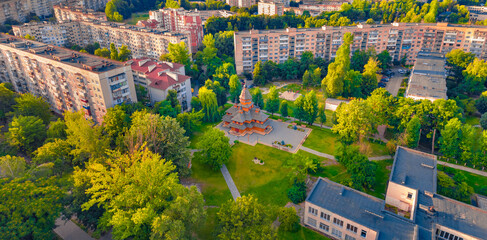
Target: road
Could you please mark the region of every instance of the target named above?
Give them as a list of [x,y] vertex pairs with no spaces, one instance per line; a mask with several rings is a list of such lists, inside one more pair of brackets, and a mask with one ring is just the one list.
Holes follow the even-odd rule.
[[391,95],[396,96],[397,96],[399,89],[401,86],[402,81],[405,77],[405,75],[398,72],[399,69],[402,69],[400,68],[392,68],[394,69],[390,69],[395,73],[395,75],[391,77],[389,81],[386,85],[386,89]]

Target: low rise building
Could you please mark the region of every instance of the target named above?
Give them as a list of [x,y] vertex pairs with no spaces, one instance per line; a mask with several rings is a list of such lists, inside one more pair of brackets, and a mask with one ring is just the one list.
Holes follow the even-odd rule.
[[175,90],[182,109],[183,111],[187,111],[191,109],[191,99],[192,95],[191,90],[191,84],[190,77],[185,75],[185,70],[184,65],[176,63],[156,61],[149,58],[142,58],[138,59],[133,59],[126,62],[132,67],[134,83],[147,89],[148,94],[151,104],[165,100],[167,98],[169,90]]
[[213,16],[214,17],[229,17],[235,15],[236,15],[236,13],[231,11],[223,10],[202,10],[194,9],[196,10],[191,10],[200,16],[202,20],[202,25],[204,25],[209,18]]
[[487,7],[485,6],[467,6],[467,8],[469,11],[469,19],[471,22],[482,21],[486,20],[487,18]]
[[176,32],[187,33],[190,38],[190,46],[193,52],[197,51],[198,47],[202,45],[203,35],[203,29],[202,20],[198,13],[196,12],[184,10],[183,8],[176,9],[168,8],[163,9],[159,9],[158,11],[150,11],[149,14],[150,20],[155,20],[160,23],[160,27],[167,30],[172,32]]
[[261,14],[266,15],[271,15],[269,16],[275,15],[279,15],[279,16],[283,15],[284,11],[284,6],[282,3],[278,2],[274,2],[270,1],[264,2],[260,1],[258,4],[258,14],[261,15]]
[[402,239],[423,240],[476,240],[487,239],[487,211],[440,195],[436,193],[437,170],[436,156],[399,146],[395,155],[385,199],[385,201],[320,177],[306,199],[304,221],[305,225],[321,233],[336,239],[350,240],[354,239],[379,240]]
[[1,34],[0,39],[0,82],[12,82],[15,91],[22,93],[28,92],[45,99],[56,113],[61,114],[65,111],[84,111],[86,117],[93,118],[97,123],[101,123],[107,109],[121,103],[137,101],[133,79],[130,65],[75,51],[38,42]]
[[407,89],[404,97],[415,99],[413,100],[421,100],[426,99],[432,101],[432,102],[438,99],[447,99],[447,89],[446,82],[447,72],[445,68],[445,56],[441,53],[419,52],[416,59],[413,69],[410,75]]
[[53,6],[54,14],[55,18],[59,21],[77,21],[92,20],[107,21],[106,14],[103,12],[98,12],[91,9],[73,5],[62,4]]
[[456,25],[445,23],[395,23],[391,24],[369,25],[360,24],[356,26],[340,27],[323,26],[322,28],[293,28],[269,30],[261,30],[239,31],[234,33],[235,60],[237,75],[246,72],[252,72],[255,64],[260,61],[272,61],[280,64],[291,58],[300,58],[302,53],[306,51],[312,52],[314,56],[328,60],[332,60],[343,41],[343,35],[348,32],[354,34],[354,40],[351,46],[351,52],[373,48],[378,52],[388,51],[394,62],[406,58],[406,63],[412,65],[420,51],[441,53],[445,54],[454,49],[459,49],[473,53],[481,59],[487,59],[486,39],[487,35],[487,26],[467,25]]

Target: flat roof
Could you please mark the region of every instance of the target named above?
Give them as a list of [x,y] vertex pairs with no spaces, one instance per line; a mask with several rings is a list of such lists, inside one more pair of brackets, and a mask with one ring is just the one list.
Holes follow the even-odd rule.
[[320,177],[307,198],[306,201],[321,207],[350,220],[374,230],[378,232],[378,239],[416,239],[418,232],[417,226],[411,222],[389,213],[384,210],[385,201],[334,182]]
[[33,41],[4,34],[0,34],[0,45],[6,46],[20,50],[41,57],[49,59],[65,64],[78,68],[94,72],[103,72],[115,69],[124,66],[125,64],[120,62],[80,52],[64,48]]
[[437,187],[436,160],[436,156],[418,151],[402,147],[398,147],[396,152],[394,161],[390,176],[390,181],[413,189],[416,189],[435,193]]
[[419,52],[409,80],[408,87],[406,93],[406,97],[426,98],[434,100],[437,99],[448,99],[447,95],[446,76],[447,74],[445,66],[445,58],[443,54],[439,53]]

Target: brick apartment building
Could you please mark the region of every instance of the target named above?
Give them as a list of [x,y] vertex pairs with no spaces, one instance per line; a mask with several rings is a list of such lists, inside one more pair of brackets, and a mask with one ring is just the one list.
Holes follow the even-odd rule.
[[26,18],[31,12],[36,14],[37,16],[42,17],[50,16],[52,13],[53,6],[62,2],[66,2],[66,0],[2,0],[0,3],[0,24],[3,24],[8,18],[22,22],[26,20]]
[[[37,40],[62,46],[62,39],[72,44],[76,44],[83,46],[97,42],[103,47],[109,47],[110,43],[114,43],[118,48],[125,44],[132,52],[132,57],[147,57],[158,58],[163,54],[167,53],[168,43],[174,43],[185,42],[189,47],[189,34],[174,32],[162,29],[150,29],[126,24],[103,21],[75,21],[71,22],[64,22],[54,23],[46,22],[34,24],[26,24],[19,26],[13,26],[13,30],[16,36],[24,36],[28,34],[35,36]],[[190,53],[192,53],[191,48],[188,48]]]
[[305,225],[321,233],[337,239],[354,240],[360,239],[371,240],[387,240],[396,239],[419,240],[476,240],[487,239],[487,211],[477,207],[445,197],[436,193],[437,182],[436,156],[405,148],[399,147],[396,152],[385,197],[385,201],[320,177],[306,199],[304,219]]
[[191,51],[196,53],[198,47],[202,45],[203,35],[203,27],[201,18],[197,12],[189,11],[185,10],[182,8],[176,9],[167,8],[163,9],[159,9],[158,11],[149,11],[149,19],[158,21],[160,23],[160,27],[169,31],[173,32],[188,33],[190,37],[190,45],[186,45],[191,47]]
[[361,25],[345,27],[336,27],[324,26],[320,28],[294,28],[271,30],[255,30],[235,32],[234,37],[236,70],[238,74],[253,71],[253,66],[259,61],[273,61],[277,63],[282,63],[288,59],[294,57],[299,58],[304,51],[311,51],[315,56],[330,60],[334,58],[337,50],[341,44],[344,33],[351,32],[354,36],[354,40],[351,46],[351,51],[375,48],[378,53],[385,50],[389,52],[394,61],[400,61],[402,57],[406,55],[408,64],[413,64],[419,51],[447,53],[454,49],[461,49],[470,52],[483,59],[487,59],[487,49],[485,45],[487,32],[487,26],[459,25],[444,23],[423,24],[419,23],[392,23],[394,24],[370,25]]
[[53,7],[54,13],[55,18],[59,21],[77,21],[92,20],[107,21],[106,14],[103,12],[97,12],[90,8],[87,8],[62,4],[60,4]]
[[183,111],[191,110],[191,96],[192,98],[190,77],[185,75],[185,70],[184,65],[176,63],[158,61],[148,58],[143,58],[139,59],[133,59],[126,62],[132,67],[134,83],[147,89],[148,94],[151,104],[167,99],[169,89],[177,91],[177,96]]
[[37,96],[41,96],[49,102],[53,111],[60,114],[66,111],[76,111],[83,110],[87,118],[91,117],[98,123],[102,122],[106,109],[125,102],[137,102],[136,94],[130,65],[75,51],[7,35],[1,33],[0,38],[0,82],[8,82],[12,83],[16,91],[22,93],[29,92]]

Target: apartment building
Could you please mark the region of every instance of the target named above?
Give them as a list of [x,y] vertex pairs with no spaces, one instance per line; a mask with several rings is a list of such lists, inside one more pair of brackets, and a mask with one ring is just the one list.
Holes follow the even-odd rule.
[[29,92],[37,96],[41,96],[50,103],[52,110],[59,114],[68,111],[84,111],[86,116],[94,119],[97,123],[101,123],[107,109],[123,102],[137,102],[133,79],[130,65],[71,50],[11,36],[0,33],[0,82],[8,82],[12,83],[16,91],[23,93]]
[[126,62],[131,66],[133,74],[134,83],[147,89],[148,94],[151,104],[167,99],[169,89],[177,91],[177,96],[183,111],[187,111],[191,109],[191,99],[192,95],[191,90],[191,84],[190,77],[185,75],[185,70],[184,65],[176,63],[158,61],[148,58],[143,58],[139,59],[133,59]]
[[474,23],[477,21],[482,21],[487,19],[487,7],[483,6],[467,6],[467,8],[469,11],[469,17],[470,21]]
[[204,27],[204,25],[209,18],[213,16],[216,17],[229,17],[235,15],[236,15],[236,13],[231,11],[223,10],[201,10],[196,9],[192,10],[189,11],[192,11],[200,16],[202,20],[202,24]]
[[106,5],[110,0],[72,0],[77,3],[78,6],[84,9],[91,9],[96,11],[103,10],[105,9]]
[[161,28],[165,29],[172,32],[178,32],[185,33],[189,34],[190,40],[190,44],[192,52],[197,52],[198,47],[202,45],[203,35],[203,29],[202,20],[198,13],[190,11],[185,10],[182,8],[176,9],[169,8],[161,9],[157,11],[149,11],[149,19],[159,21]]
[[334,58],[337,50],[342,43],[343,35],[348,32],[354,34],[354,40],[351,46],[351,52],[373,48],[378,52],[385,50],[389,52],[394,61],[399,61],[406,55],[407,64],[413,64],[419,51],[447,53],[454,49],[459,49],[476,54],[478,58],[487,59],[487,50],[485,46],[487,30],[487,26],[463,25],[456,25],[445,23],[422,24],[418,23],[392,23],[394,24],[371,25],[362,25],[343,27],[336,27],[324,26],[320,28],[294,28],[270,30],[255,30],[234,32],[236,69],[238,74],[253,71],[253,66],[259,61],[273,61],[277,63],[282,63],[288,59],[294,57],[299,58],[304,51],[311,51],[314,55],[329,60]]
[[226,3],[231,6],[236,6],[240,8],[245,7],[249,8],[253,5],[257,4],[257,0],[226,0]]
[[278,2],[266,1],[268,2],[261,2],[261,0],[258,4],[258,14],[261,15],[261,14],[266,15],[271,15],[269,16],[275,15],[279,15],[279,16],[283,15],[284,11],[284,6],[282,3]]
[[312,10],[307,10],[297,7],[286,7],[282,10],[285,12],[293,12],[297,15],[301,15],[305,12],[303,11],[307,11],[311,14],[310,15],[314,17],[322,13],[320,11]]
[[446,59],[444,54],[440,53],[419,52],[416,59],[414,66],[409,78],[408,85],[405,95],[405,97],[414,99],[415,100],[421,100],[426,99],[432,101],[432,102],[438,99],[447,99],[447,87],[446,83],[447,71],[445,67],[446,63],[445,64]]
[[347,1],[328,1],[321,4],[303,4],[299,5],[299,8],[303,10],[305,10],[317,12],[323,12],[340,11],[341,9],[341,5],[345,3],[347,3]]
[[71,44],[82,45],[82,38],[80,38],[81,33],[80,26],[80,22],[49,23],[47,22],[33,22],[31,23],[27,23],[23,25],[15,25],[11,27],[15,35],[20,37],[24,36],[28,34],[34,37],[36,41],[61,47],[65,46],[67,44]]
[[[163,54],[167,53],[169,43],[174,43],[185,42],[189,47],[189,35],[184,33],[171,32],[163,29],[151,29],[120,23],[101,21],[76,21],[75,23],[69,22],[64,22],[54,23],[46,22],[33,25],[24,25],[16,27],[16,32],[20,35],[24,36],[28,34],[37,36],[40,28],[49,29],[55,36],[59,36],[65,34],[73,34],[73,37],[68,38],[69,41],[74,38],[73,42],[69,42],[83,46],[97,42],[103,47],[109,47],[110,43],[114,43],[116,47],[120,47],[125,44],[132,52],[132,57],[147,57],[158,58]],[[63,33],[66,26],[75,26],[69,32]],[[190,53],[192,53],[191,48],[188,48]],[[39,38],[40,42],[45,38]],[[57,31],[61,32],[58,34],[54,34]],[[58,42],[53,39],[48,40]]]
[[7,19],[11,19],[23,22],[27,19],[26,18],[31,12],[35,14],[40,17],[44,17],[52,15],[53,6],[62,2],[64,2],[67,0],[2,0],[0,3],[0,23],[4,23]]
[[106,14],[103,12],[97,12],[90,8],[79,7],[74,5],[59,4],[53,7],[54,13],[55,18],[59,21],[77,21],[92,20],[107,21]]
[[487,211],[440,195],[436,193],[437,170],[436,156],[398,146],[394,160],[386,193],[385,200],[379,199],[361,192],[320,177],[306,199],[304,221],[305,225],[323,234],[337,239],[354,240],[358,239],[373,240],[407,239],[416,240],[476,240],[487,239]]

